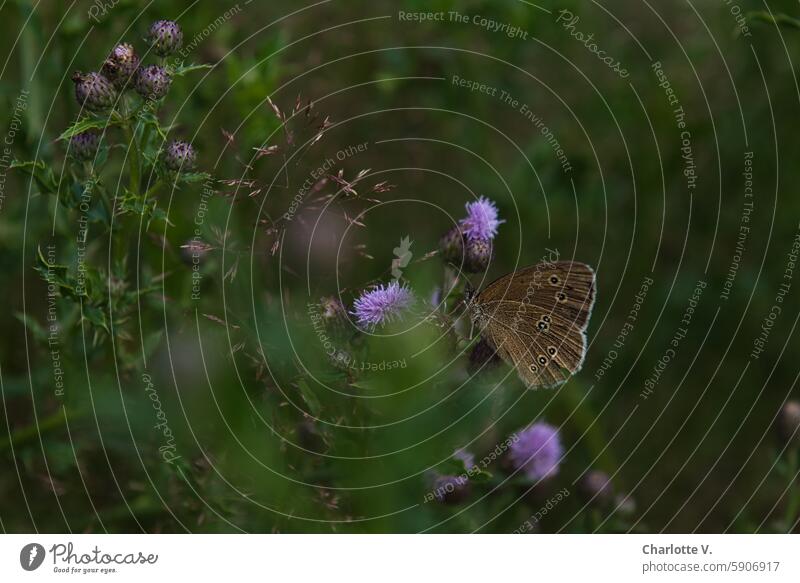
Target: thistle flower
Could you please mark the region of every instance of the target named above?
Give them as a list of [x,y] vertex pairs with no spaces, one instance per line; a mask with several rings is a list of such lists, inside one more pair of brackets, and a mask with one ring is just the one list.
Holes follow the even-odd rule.
[[454,227],[442,237],[439,245],[443,260],[459,266],[463,261],[464,251],[464,235],[458,227]]
[[480,197],[477,201],[466,203],[467,217],[460,221],[461,228],[468,241],[475,240],[490,240],[494,238],[497,233],[499,225],[506,221],[498,220],[498,210],[495,203],[484,197]]
[[136,74],[138,70],[140,61],[132,45],[124,43],[115,47],[104,63],[101,69],[101,73],[108,79],[109,79],[117,90],[122,91],[133,89],[135,84]]
[[94,130],[91,130],[74,135],[70,138],[69,145],[69,153],[76,159],[82,161],[92,160],[96,156],[99,146],[101,137],[100,133]]
[[586,473],[581,479],[578,485],[578,489],[580,493],[586,501],[599,508],[608,506],[614,499],[614,495],[613,486],[610,477],[603,471],[593,470]]
[[165,57],[174,53],[181,47],[183,38],[182,30],[176,22],[167,20],[160,20],[152,23],[149,33],[149,41],[155,53],[161,57]]
[[387,286],[380,285],[374,289],[364,293],[355,301],[353,315],[355,315],[359,325],[366,328],[370,328],[393,321],[402,317],[402,312],[409,308],[413,302],[413,294],[407,287],[400,285],[398,281],[393,281]]
[[788,401],[781,409],[778,416],[776,429],[781,442],[790,446],[795,446],[800,445],[800,402],[794,401]]
[[183,171],[190,171],[194,169],[196,164],[196,150],[189,144],[182,141],[173,141],[167,147],[164,159],[165,164],[169,170],[176,172]]
[[470,491],[470,485],[466,476],[459,476],[444,475],[435,477],[432,488],[434,496],[439,503],[451,505],[462,503],[468,498]]
[[78,102],[81,106],[92,112],[103,112],[111,108],[114,104],[117,98],[117,93],[110,81],[100,73],[92,72],[86,74],[79,72],[75,72],[71,78],[75,84],[75,95]]
[[488,269],[493,253],[493,242],[489,239],[484,239],[476,238],[467,241],[464,266],[465,271],[471,273],[481,273]]
[[519,433],[517,441],[511,445],[509,455],[511,463],[516,469],[524,471],[529,479],[536,481],[555,476],[558,471],[559,461],[564,451],[556,428],[544,422],[538,422]]
[[139,70],[136,79],[136,84],[135,88],[138,94],[143,98],[149,100],[156,100],[160,99],[166,95],[169,89],[172,80],[170,75],[165,68],[155,65],[150,65]]

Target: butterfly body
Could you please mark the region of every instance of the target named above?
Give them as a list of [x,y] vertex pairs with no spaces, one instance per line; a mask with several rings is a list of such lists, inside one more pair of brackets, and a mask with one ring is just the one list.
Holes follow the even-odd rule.
[[504,276],[489,285],[477,295],[466,298],[470,318],[481,334],[503,359],[516,368],[520,378],[531,388],[558,386],[581,369],[587,349],[586,331],[595,299],[595,274],[591,267],[580,262],[558,261],[540,263]]

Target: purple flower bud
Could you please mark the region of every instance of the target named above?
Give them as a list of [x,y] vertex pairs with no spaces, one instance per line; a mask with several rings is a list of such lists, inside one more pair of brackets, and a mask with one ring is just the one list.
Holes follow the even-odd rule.
[[467,476],[453,476],[445,475],[436,477],[432,487],[434,496],[438,502],[448,505],[453,505],[463,503],[469,496],[471,490]]
[[516,441],[510,447],[509,458],[514,468],[523,471],[530,480],[536,481],[555,476],[558,472],[560,460],[563,454],[563,448],[556,428],[544,422],[537,422],[519,433]]
[[69,152],[71,156],[80,161],[86,161],[94,159],[98,151],[101,137],[100,133],[94,130],[90,130],[71,137],[69,143]]
[[196,153],[193,147],[188,143],[181,141],[173,141],[168,145],[164,159],[166,165],[168,169],[175,172],[186,171],[190,171],[194,169],[196,164]]
[[150,65],[140,69],[136,77],[136,91],[142,98],[154,101],[163,98],[168,92],[172,80],[170,75],[165,68],[155,65]]
[[776,429],[781,442],[792,447],[800,445],[800,402],[794,401],[788,401],[781,409],[778,416]]
[[117,98],[117,93],[110,81],[101,74],[94,72],[84,74],[80,72],[73,73],[72,79],[75,84],[75,95],[78,102],[81,106],[92,112],[103,112],[112,108]]
[[466,450],[462,448],[455,451],[452,457],[457,460],[463,462],[465,468],[469,469],[475,466],[475,459],[473,454]]
[[319,317],[327,331],[333,336],[340,339],[347,335],[347,331],[352,330],[345,306],[337,297],[324,297],[320,299],[319,310],[320,308]]
[[183,39],[182,31],[180,27],[176,22],[167,20],[160,20],[152,23],[149,33],[149,40],[154,51],[158,55],[162,57],[168,56],[174,53],[181,47]]
[[493,242],[489,239],[468,239],[466,246],[466,254],[464,266],[465,271],[471,273],[480,273],[487,270],[491,261],[493,253]]
[[468,240],[478,239],[489,240],[493,239],[497,233],[498,228],[504,221],[498,220],[498,210],[495,204],[485,197],[480,197],[477,201],[471,202],[466,204],[467,218],[463,219],[460,223],[463,232]]
[[462,265],[464,254],[464,235],[458,227],[454,227],[444,235],[440,241],[440,250],[443,260],[458,266]]
[[613,486],[609,476],[605,472],[593,470],[586,473],[581,479],[578,485],[578,489],[585,501],[599,508],[607,507],[614,499],[614,495]]
[[387,286],[382,285],[364,293],[355,301],[353,315],[355,315],[359,325],[365,328],[372,328],[376,326],[394,321],[402,317],[402,313],[413,304],[413,294],[407,287],[400,285],[398,281],[394,281]]
[[116,46],[103,64],[101,71],[104,76],[109,79],[117,90],[122,91],[133,89],[135,84],[136,76],[139,66],[140,61],[132,45],[124,43]]

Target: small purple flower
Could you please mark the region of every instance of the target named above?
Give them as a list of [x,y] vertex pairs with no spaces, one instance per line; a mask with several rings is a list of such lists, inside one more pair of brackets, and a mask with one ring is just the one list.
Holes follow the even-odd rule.
[[524,471],[528,478],[535,481],[555,476],[558,471],[559,461],[563,454],[563,448],[556,428],[544,422],[538,422],[519,433],[517,441],[510,446],[510,460],[515,468]]
[[468,240],[492,240],[497,233],[499,225],[506,221],[498,220],[498,210],[495,203],[484,197],[480,197],[477,201],[466,203],[467,218],[461,220],[460,224],[463,231]]
[[611,504],[614,498],[614,489],[609,475],[604,472],[597,470],[593,470],[586,473],[578,483],[578,489],[580,493],[586,501],[598,507],[604,507]]
[[433,484],[433,493],[436,500],[440,503],[450,505],[460,504],[468,498],[470,491],[470,485],[467,476],[459,476],[443,475],[436,478]]
[[462,448],[455,451],[452,457],[457,460],[462,461],[466,469],[470,469],[475,466],[475,459],[473,454],[466,450]]
[[410,307],[413,302],[413,293],[406,287],[400,285],[398,281],[394,281],[387,286],[378,286],[374,289],[364,293],[355,301],[353,314],[355,315],[359,325],[366,328],[371,328],[381,324],[391,322],[402,317],[402,312]]

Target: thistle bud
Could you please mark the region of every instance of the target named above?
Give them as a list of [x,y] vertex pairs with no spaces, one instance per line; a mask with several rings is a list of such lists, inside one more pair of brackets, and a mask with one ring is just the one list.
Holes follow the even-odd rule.
[[334,297],[324,297],[320,299],[319,310],[319,316],[326,330],[333,336],[337,338],[343,338],[351,327],[346,309],[340,300]]
[[610,478],[605,472],[593,470],[585,474],[580,481],[578,485],[579,492],[586,501],[599,508],[608,506],[614,499],[613,487]]
[[167,147],[164,160],[168,169],[175,172],[184,171],[190,171],[194,169],[196,164],[196,153],[193,147],[188,143],[181,141],[173,141]]
[[71,156],[80,161],[86,161],[94,159],[98,151],[101,137],[99,132],[94,130],[90,130],[71,137],[69,143],[69,152]]
[[778,416],[776,429],[779,437],[782,443],[792,447],[800,445],[800,402],[794,401],[788,401],[782,408]]
[[466,476],[457,476],[446,475],[436,477],[433,483],[433,495],[438,502],[448,505],[455,505],[464,502],[469,496],[471,488],[468,480]]
[[620,493],[615,497],[614,502],[617,512],[623,516],[630,517],[636,512],[636,501],[630,494]]
[[101,74],[94,72],[84,74],[80,72],[73,73],[72,79],[75,84],[75,95],[78,102],[81,106],[92,112],[103,112],[112,108],[117,98],[117,93],[110,81]]
[[136,79],[136,84],[135,89],[140,96],[145,99],[154,101],[162,98],[168,93],[171,82],[171,76],[165,68],[155,65],[150,65],[139,70]]
[[140,61],[132,45],[124,43],[115,47],[102,66],[101,73],[108,79],[109,79],[117,90],[122,91],[133,89],[135,84],[136,76],[139,66]]
[[440,241],[440,250],[443,260],[447,262],[459,265],[463,262],[464,248],[464,235],[458,227],[454,227],[444,235]]
[[149,33],[149,41],[155,53],[161,57],[165,57],[174,53],[181,47],[183,38],[182,30],[176,22],[167,20],[160,20],[152,23]]
[[487,270],[491,260],[493,252],[493,242],[489,239],[476,239],[467,241],[465,252],[465,262],[464,267],[465,271],[473,273],[479,273]]

